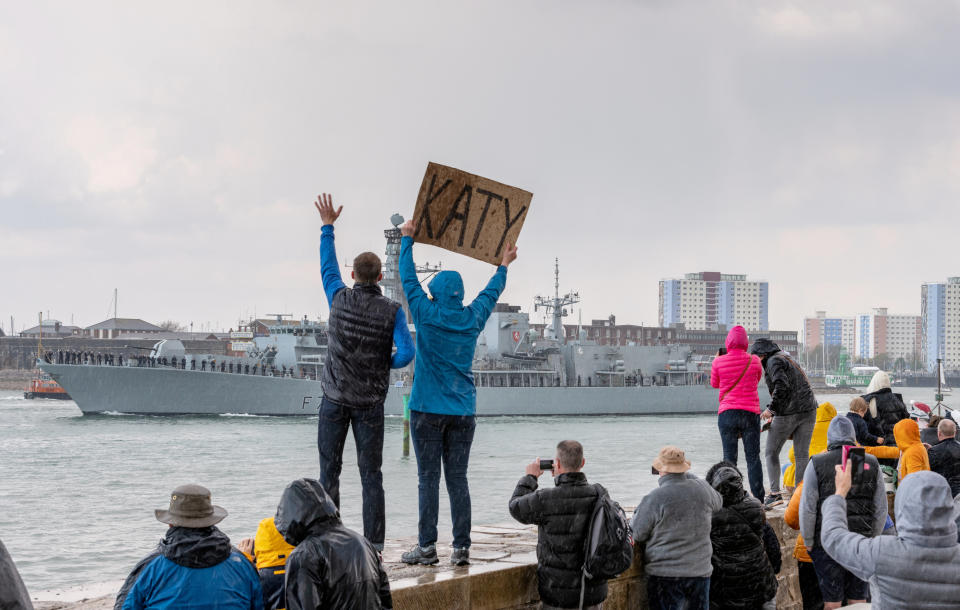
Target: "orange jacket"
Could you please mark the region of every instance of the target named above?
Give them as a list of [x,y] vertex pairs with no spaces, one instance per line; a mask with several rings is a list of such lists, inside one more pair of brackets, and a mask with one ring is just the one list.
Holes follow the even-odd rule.
[[894,427],[894,435],[898,449],[901,451],[901,456],[899,472],[899,482],[902,482],[905,477],[911,473],[923,470],[930,470],[928,455],[925,447],[922,443],[918,424],[915,420],[905,419],[898,422]]
[[[794,530],[799,530],[799,509],[803,486],[803,480],[797,486],[785,511],[784,518],[785,523]],[[802,536],[798,534],[793,554],[793,556],[797,561],[811,563],[812,561],[805,547]]]

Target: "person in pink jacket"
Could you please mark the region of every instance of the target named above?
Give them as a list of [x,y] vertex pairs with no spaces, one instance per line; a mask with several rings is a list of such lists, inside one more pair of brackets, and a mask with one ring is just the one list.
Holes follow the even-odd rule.
[[714,359],[711,372],[711,386],[719,389],[719,412],[718,423],[723,449],[723,459],[736,465],[738,457],[738,438],[742,438],[747,464],[748,475],[751,493],[762,502],[764,498],[763,476],[760,455],[760,412],[758,385],[764,373],[759,357],[746,353],[749,344],[746,330],[738,324],[729,331],[726,341],[727,353]]

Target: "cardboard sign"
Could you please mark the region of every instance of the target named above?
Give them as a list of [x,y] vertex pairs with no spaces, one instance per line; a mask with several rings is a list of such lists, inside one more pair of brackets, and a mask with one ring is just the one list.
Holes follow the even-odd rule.
[[428,166],[419,193],[413,218],[415,228],[414,241],[433,245],[496,265],[500,264],[505,244],[515,244],[530,206],[532,193],[472,174],[431,162]]

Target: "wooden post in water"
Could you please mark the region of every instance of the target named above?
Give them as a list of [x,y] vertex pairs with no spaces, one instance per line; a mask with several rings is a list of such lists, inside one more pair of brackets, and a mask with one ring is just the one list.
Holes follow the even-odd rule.
[[409,398],[409,394],[402,394],[403,414],[403,429],[402,452],[403,457],[409,457],[410,433],[410,419]]

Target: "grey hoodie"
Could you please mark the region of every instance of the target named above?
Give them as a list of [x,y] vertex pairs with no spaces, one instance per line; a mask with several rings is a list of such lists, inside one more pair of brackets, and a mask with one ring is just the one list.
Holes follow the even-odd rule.
[[954,503],[948,483],[941,475],[927,471],[919,471],[905,478],[898,488],[895,501],[897,535],[867,538],[848,531],[846,521],[846,501],[836,494],[827,499],[822,506],[823,515],[822,538],[825,550],[839,563],[859,578],[870,581],[872,608],[876,610],[901,609],[928,609],[957,608],[960,603],[960,546],[957,542],[957,527],[954,520]]
[[[813,549],[816,545],[816,535],[817,507],[819,500],[819,490],[818,477],[812,458],[808,463],[803,476],[803,490],[799,510],[800,531],[807,549]],[[829,450],[848,445],[857,445],[855,429],[851,421],[845,417],[837,417],[830,421],[827,433],[827,446]],[[887,504],[885,488],[881,469],[876,469],[877,482],[874,500],[874,535],[879,535],[883,530],[887,516]]]

